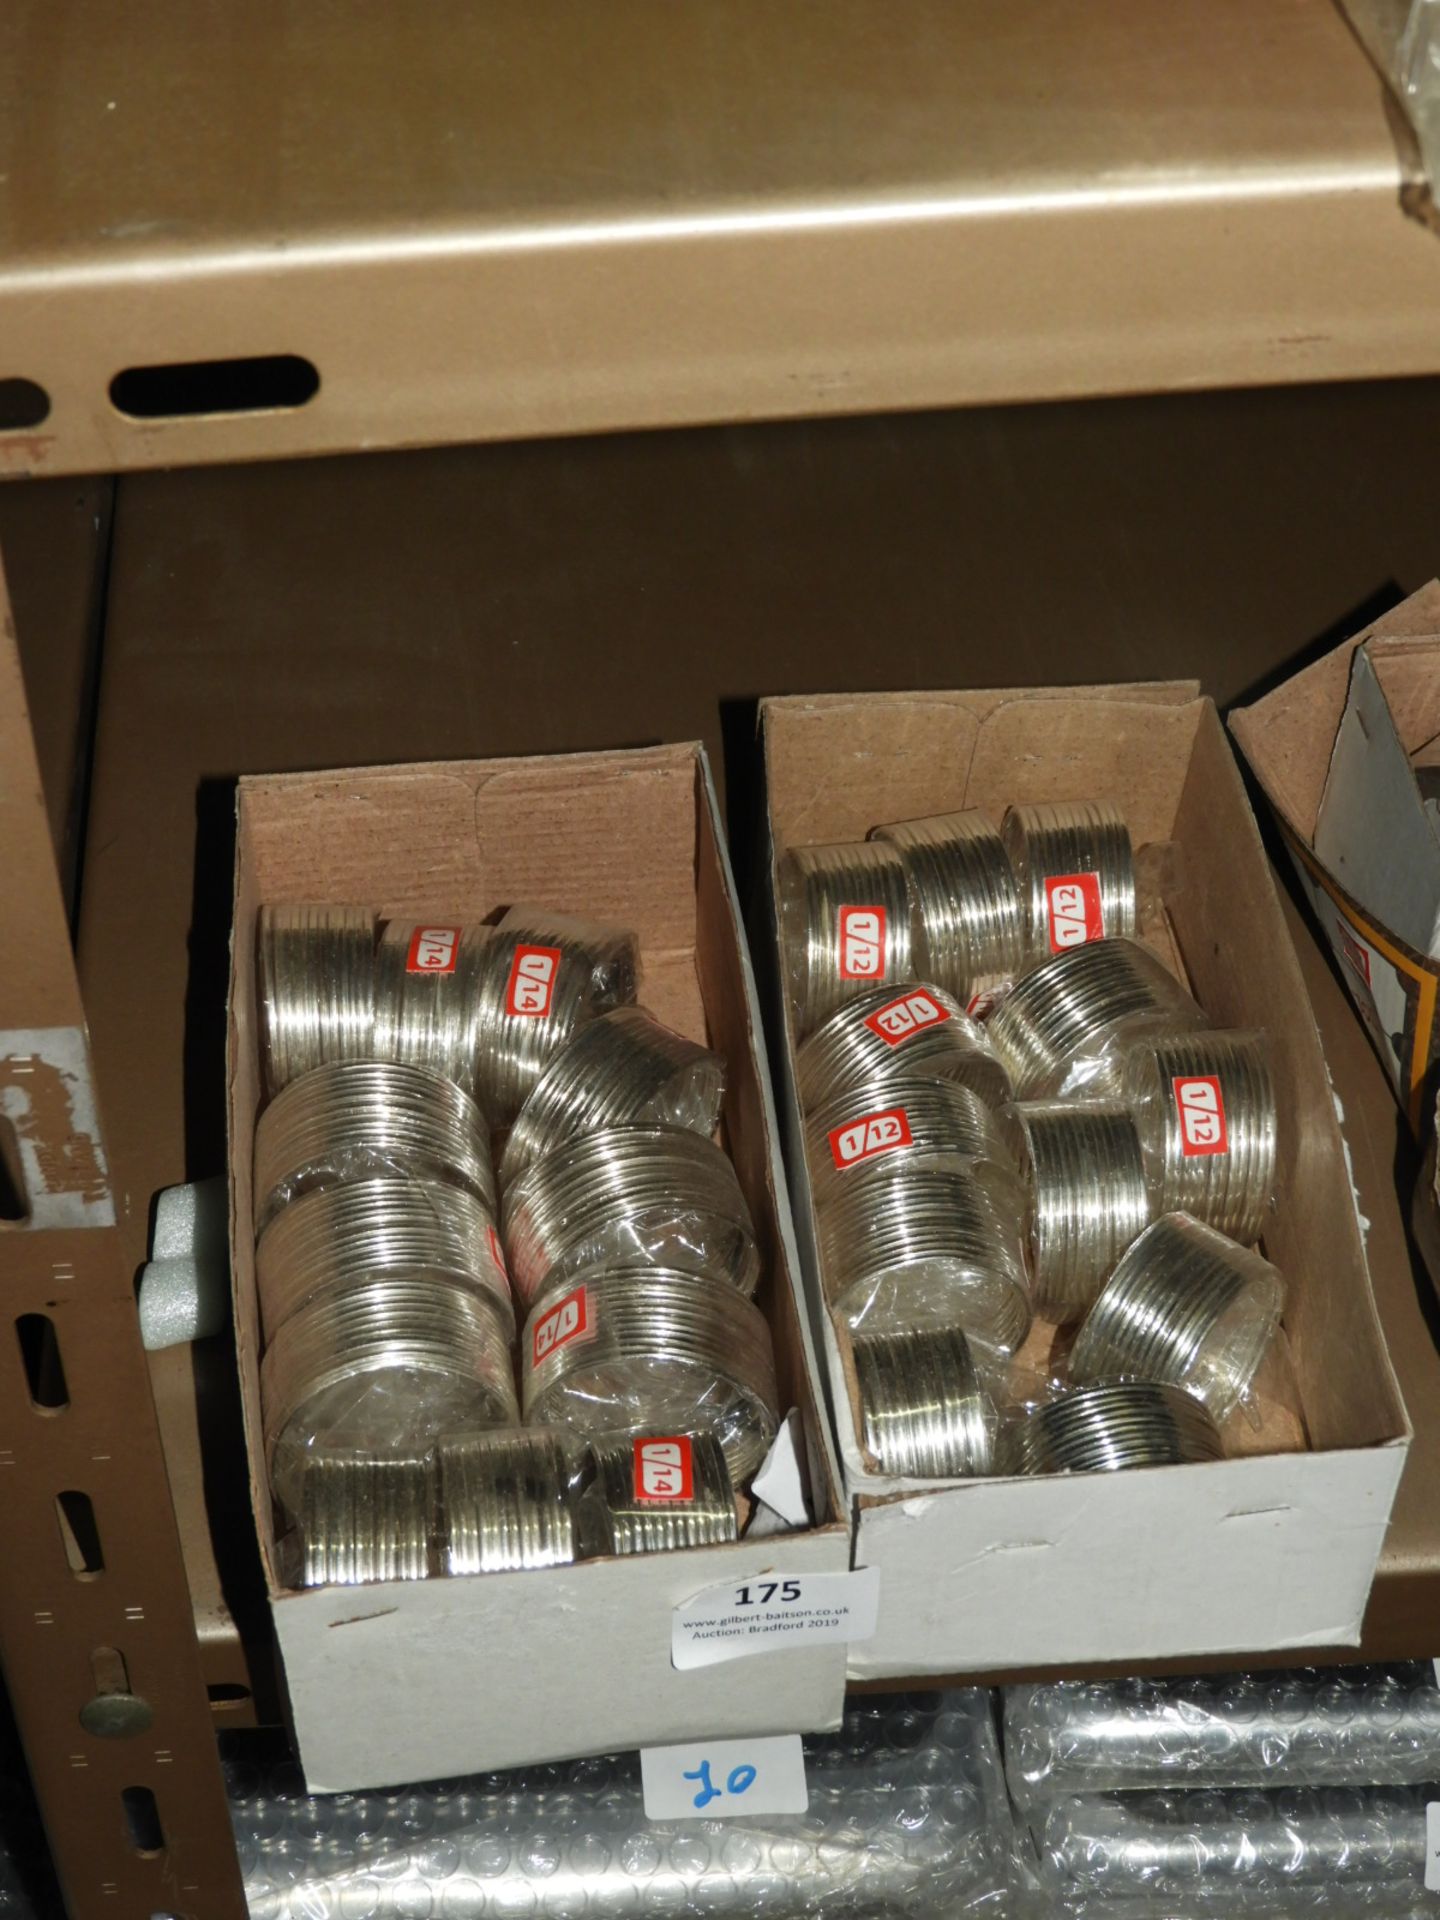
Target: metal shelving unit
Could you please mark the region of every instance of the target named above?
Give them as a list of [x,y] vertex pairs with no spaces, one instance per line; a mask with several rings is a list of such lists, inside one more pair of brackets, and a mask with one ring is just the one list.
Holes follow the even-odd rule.
[[[149,1394],[127,1303],[155,1187],[220,1170],[231,775],[241,770],[704,737],[727,770],[741,868],[753,819],[752,697],[760,690],[1194,674],[1230,700],[1390,582],[1412,587],[1434,569],[1433,516],[1410,482],[1431,458],[1440,402],[1440,374],[1440,247],[1399,206],[1407,176],[1376,77],[1328,0],[1117,0],[1097,14],[1050,1],[1002,14],[976,0],[918,0],[902,19],[867,0],[726,0],[702,12],[632,0],[598,11],[487,0],[424,41],[395,10],[313,7],[297,22],[144,0],[73,35],[42,0],[21,0],[1,18],[0,474],[130,476],[0,490],[0,514],[55,843],[80,879],[75,952],[108,1130],[117,1226],[91,1238],[123,1386],[103,1390],[103,1419],[151,1529],[126,1527],[125,1567],[143,1624],[104,1612],[119,1583],[66,1589],[76,1657],[64,1689],[31,1680],[29,1588],[0,1586],[0,1641],[73,1911],[133,1915],[240,1911],[208,1727],[274,1720],[278,1706],[234,1437],[234,1376],[223,1340],[148,1357]],[[1396,1196],[1398,1118],[1350,1009],[1298,921],[1299,944],[1348,1119],[1377,1293],[1418,1434],[1366,1623],[1364,1656],[1427,1655],[1440,1576],[1440,1517],[1419,1467],[1440,1436],[1440,1363]],[[119,1788],[151,1784],[130,1743],[75,1736],[97,1646],[168,1664],[146,1753],[168,1846],[141,1848],[117,1811]],[[47,923],[45,993],[0,924],[0,997],[10,1026],[78,1022],[57,907]],[[55,1493],[84,1486],[80,1460],[41,1452],[27,1395],[0,1434],[31,1450],[37,1566],[56,1579]],[[233,464],[414,445],[439,450],[314,465]],[[31,783],[14,818],[36,859],[47,829]],[[100,601],[107,605],[91,761],[89,715]],[[222,363],[177,381],[166,366]]]
[[[1375,74],[1329,0],[1112,0],[1100,10],[1049,0],[1006,10],[979,0],[914,0],[900,13],[869,0],[721,0],[700,10],[629,0],[586,11],[557,0],[497,0],[447,12],[443,31],[421,32],[405,9],[311,6],[302,17],[141,0],[67,33],[49,0],[15,0],[0,21],[0,98],[6,99],[0,376],[40,388],[12,406],[0,467],[17,474],[99,471],[682,424],[1434,372],[1440,252],[1398,205],[1407,174]],[[242,361],[178,380],[167,367]]]

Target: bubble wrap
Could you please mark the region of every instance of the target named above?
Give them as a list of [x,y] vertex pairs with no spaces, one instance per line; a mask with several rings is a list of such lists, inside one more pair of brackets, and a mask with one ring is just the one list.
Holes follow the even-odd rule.
[[1413,1786],[1169,1792],[1072,1797],[1049,1806],[1037,1832],[1048,1912],[1078,1920],[1183,1920],[1213,1915],[1218,1920],[1293,1920],[1312,1913],[1344,1920],[1408,1914],[1425,1905],[1426,1801],[1435,1791]]
[[650,1823],[643,1813],[638,1757],[633,1754],[466,1778],[381,1793],[310,1797],[293,1765],[256,1766],[233,1736],[225,1758],[234,1825],[252,1920],[535,1920],[618,1920],[618,1916],[883,1916],[944,1920],[981,1910],[1004,1915],[1015,1850],[987,1693],[971,1690],[938,1695],[866,1697],[848,1709],[841,1731],[805,1741],[811,1805],[806,1815]]
[[1388,1667],[1365,1666],[1154,1680],[1079,1681],[1008,1688],[1004,1698],[1005,1763],[1011,1794],[1023,1808],[1066,1793],[1098,1793],[1172,1785],[1192,1787],[1414,1784],[1440,1779],[1440,1695],[1430,1662],[1414,1662]]

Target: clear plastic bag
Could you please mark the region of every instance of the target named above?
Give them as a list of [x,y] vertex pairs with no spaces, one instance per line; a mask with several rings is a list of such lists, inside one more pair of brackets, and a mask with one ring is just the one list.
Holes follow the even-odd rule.
[[845,1002],[881,984],[892,986],[915,979],[916,968],[905,867],[898,851],[882,842],[871,841],[791,849],[780,869],[781,935],[785,968],[798,1034],[808,1034]]
[[871,837],[897,847],[903,860],[912,908],[912,935],[917,971],[953,994],[963,1007],[1006,986],[1022,968],[1026,946],[1026,925],[1017,881],[1003,842],[987,813],[974,809],[872,828]]
[[1152,1789],[1162,1785],[1199,1788],[1298,1785],[1416,1785],[1440,1778],[1440,1691],[1428,1660],[1385,1667],[1347,1667],[1149,1679],[1070,1681],[1007,1688],[1004,1695],[1005,1761],[1010,1790],[1025,1808],[1064,1795]]
[[894,1330],[918,1326],[960,1326],[971,1340],[1009,1353],[1020,1347],[1030,1327],[1031,1311],[1013,1176],[980,1166],[969,1170],[881,1163],[866,1180],[840,1190],[819,1217],[820,1269],[826,1298],[853,1330]]
[[642,1008],[625,1006],[591,1020],[552,1061],[527,1098],[508,1137],[500,1165],[500,1185],[505,1191],[531,1164],[571,1139],[612,1127],[645,1124],[685,1127],[709,1137],[718,1125],[724,1088],[724,1064],[719,1055],[669,1028]]
[[632,1754],[480,1775],[381,1792],[311,1797],[288,1762],[258,1768],[233,1746],[225,1768],[250,1920],[345,1920],[505,1920],[505,1916],[653,1920],[872,1920],[883,1914],[937,1920],[984,1914],[1003,1920],[1016,1874],[1014,1829],[1004,1791],[987,1693],[973,1690],[917,1696],[868,1696],[851,1701],[840,1730],[804,1740],[810,1805],[806,1814],[651,1821],[644,1814],[638,1759]]
[[988,1037],[1008,1069],[1018,1100],[1029,1100],[1081,1094],[1089,1098],[1112,1098],[1120,1094],[1126,1055],[1131,1046],[1154,1035],[1178,1033],[1208,1026],[1203,1010],[1151,952],[1133,940],[1105,938],[1062,951],[1023,975],[987,1024]]
[[1232,1920],[1311,1913],[1340,1916],[1407,1913],[1425,1900],[1427,1788],[1370,1786],[1163,1792],[1067,1798],[1050,1804],[1038,1828],[1042,1882],[1066,1914],[1117,1920],[1175,1920],[1193,1914]]
[[311,1192],[373,1178],[432,1180],[456,1186],[472,1194],[493,1216],[496,1195],[488,1126],[479,1105],[457,1085],[431,1070],[379,1062],[345,1062],[322,1066],[290,1081],[261,1114],[256,1130],[253,1175],[257,1235],[281,1208]]
[[526,1308],[564,1282],[598,1268],[650,1266],[722,1278],[750,1296],[759,1282],[761,1263],[749,1210],[732,1164],[719,1144],[685,1127],[631,1126],[582,1135],[535,1161],[506,1190],[503,1212],[503,1237],[517,1297]]
[[543,1297],[533,1308],[521,1342],[522,1397],[526,1421],[559,1424],[587,1437],[619,1431],[712,1432],[723,1447],[734,1484],[744,1486],[762,1462],[780,1418],[770,1329],[761,1311],[728,1283],[693,1275],[641,1269],[605,1271]]

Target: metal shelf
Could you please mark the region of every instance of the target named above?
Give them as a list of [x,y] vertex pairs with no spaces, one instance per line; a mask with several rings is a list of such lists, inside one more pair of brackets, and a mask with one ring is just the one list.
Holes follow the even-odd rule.
[[[0,435],[0,472],[109,470],[705,422],[1424,373],[1440,370],[1440,247],[1399,209],[1404,173],[1378,79],[1329,0],[1115,0],[1101,9],[1052,0],[1009,9],[984,0],[915,0],[901,11],[870,0],[719,0],[703,9],[629,0],[586,11],[557,0],[485,0],[421,26],[404,10],[313,4],[298,18],[262,12],[229,31],[222,13],[165,0],[99,10],[82,35],[64,32],[49,0],[15,0],[0,19],[0,98],[8,103],[0,172],[0,377],[38,382],[53,402],[47,419]],[[320,377],[308,404],[246,413],[269,389],[234,372],[205,417],[127,417],[108,398],[113,376],[129,367],[301,355]]]

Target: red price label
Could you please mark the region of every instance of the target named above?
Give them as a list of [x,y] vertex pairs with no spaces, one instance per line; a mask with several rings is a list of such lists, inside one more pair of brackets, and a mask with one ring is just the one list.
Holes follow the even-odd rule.
[[1104,937],[1103,915],[1098,876],[1091,872],[1070,875],[1047,877],[1045,881],[1050,952],[1057,953]]

